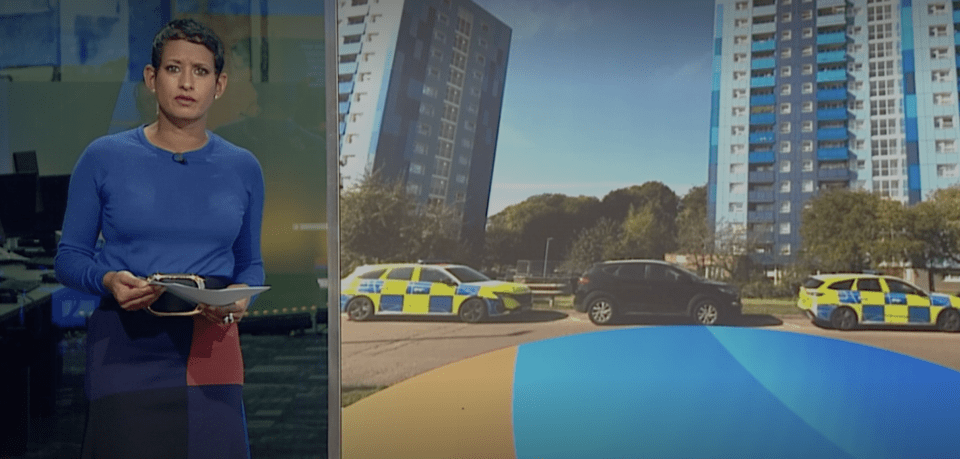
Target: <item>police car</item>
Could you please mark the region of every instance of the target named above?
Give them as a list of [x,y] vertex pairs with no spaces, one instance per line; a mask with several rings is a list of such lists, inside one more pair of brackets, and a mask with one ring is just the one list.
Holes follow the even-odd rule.
[[521,284],[492,280],[483,274],[467,266],[452,264],[400,263],[361,266],[341,281],[341,311],[347,313],[349,320],[364,321],[374,315],[406,314],[421,315],[444,315],[457,316],[465,322],[476,323],[488,317],[532,309],[532,294],[530,288]]
[[800,287],[797,306],[815,323],[825,324],[840,330],[849,330],[860,324],[908,326],[922,325],[934,325],[940,330],[952,332],[960,331],[960,297],[938,293],[929,293],[896,277],[865,274],[830,274],[813,276],[806,279]]

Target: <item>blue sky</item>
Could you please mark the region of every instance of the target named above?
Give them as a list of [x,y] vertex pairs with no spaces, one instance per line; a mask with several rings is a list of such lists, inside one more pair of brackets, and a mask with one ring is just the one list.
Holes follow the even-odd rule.
[[531,196],[544,193],[602,197],[612,190],[650,181],[661,181],[679,195],[707,182],[714,3],[710,0],[474,0],[513,29],[489,211],[490,216]]

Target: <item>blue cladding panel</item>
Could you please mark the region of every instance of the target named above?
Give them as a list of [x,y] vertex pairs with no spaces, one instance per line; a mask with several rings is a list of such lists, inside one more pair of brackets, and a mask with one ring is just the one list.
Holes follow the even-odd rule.
[[759,124],[761,125],[774,124],[776,120],[776,115],[773,113],[761,113],[759,114],[755,114],[750,116],[750,124],[755,125]]
[[846,60],[846,52],[841,50],[841,51],[826,52],[817,54],[817,63],[822,63],[841,62]]
[[826,90],[817,90],[817,101],[824,101],[845,100],[847,97],[847,93],[846,89],[830,89]]
[[884,306],[863,306],[863,322],[884,322]]
[[909,322],[914,323],[930,323],[930,311],[929,307],[915,307],[913,306],[908,308],[908,318]]
[[827,129],[821,129],[817,131],[817,140],[836,140],[847,139],[848,135],[846,128],[831,128]]
[[918,139],[918,128],[916,118],[907,118],[905,121],[905,134],[907,142],[916,142]]
[[714,52],[715,56],[720,56],[722,51],[722,38],[716,38],[714,41],[714,46],[715,50]]
[[752,107],[770,105],[774,105],[776,102],[776,96],[771,94],[767,95],[763,95],[753,96],[750,99],[750,104]]
[[774,50],[776,45],[776,40],[767,40],[760,42],[752,42],[751,49],[753,52]]
[[846,108],[834,108],[832,109],[823,109],[817,111],[817,120],[843,120],[847,118],[847,112]]
[[770,87],[775,85],[775,79],[772,75],[768,77],[757,77],[751,78],[751,87]]
[[775,134],[771,132],[757,132],[749,135],[749,141],[751,144],[760,143],[773,143],[775,140]]
[[719,141],[719,129],[716,127],[711,127],[710,140],[710,145],[714,146],[714,147],[718,145]]
[[846,41],[846,32],[836,32],[834,33],[821,34],[817,36],[817,45],[826,44],[831,44],[842,43]]
[[749,154],[749,164],[762,163],[773,163],[775,160],[775,156],[773,152],[753,152]]
[[817,159],[821,161],[842,160],[848,159],[849,155],[847,148],[829,148],[827,149],[819,149],[817,152]]
[[913,38],[914,34],[912,15],[912,9],[909,1],[902,1],[901,18],[901,23],[902,29],[901,38],[901,50],[913,50],[914,48]]
[[912,190],[920,190],[920,169],[919,165],[915,164],[908,165],[908,172],[909,188]]
[[712,108],[711,113],[711,118],[710,125],[714,127],[719,126],[719,113],[720,99],[719,90],[713,90],[711,96],[711,104]]
[[904,73],[911,73],[915,71],[914,52],[913,50],[905,50],[902,52],[903,58],[903,69]]
[[822,71],[817,73],[817,82],[826,82],[845,81],[847,75],[845,70],[841,69],[839,70],[832,70]]
[[751,69],[755,70],[758,69],[764,69],[773,68],[775,65],[775,60],[772,58],[763,58],[761,59],[755,59],[751,61]]
[[906,118],[917,118],[917,109],[916,94],[910,94],[905,97],[904,105],[905,113]]

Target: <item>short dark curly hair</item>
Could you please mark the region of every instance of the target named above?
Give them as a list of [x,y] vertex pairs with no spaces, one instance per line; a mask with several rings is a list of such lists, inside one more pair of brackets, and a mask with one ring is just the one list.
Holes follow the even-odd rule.
[[170,40],[186,40],[192,43],[203,45],[213,53],[216,75],[220,74],[224,66],[224,46],[222,41],[216,33],[207,26],[192,19],[174,19],[162,28],[154,37],[152,48],[151,64],[155,68],[159,68],[164,47]]

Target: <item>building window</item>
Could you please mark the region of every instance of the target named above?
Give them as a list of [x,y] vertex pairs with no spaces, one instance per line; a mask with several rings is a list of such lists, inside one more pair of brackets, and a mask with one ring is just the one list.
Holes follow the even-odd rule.
[[736,117],[745,116],[746,112],[746,108],[744,107],[733,107],[732,110],[732,116]]
[[802,151],[805,152],[812,152],[813,150],[813,142],[808,140],[806,140],[802,142]]
[[792,109],[790,103],[782,103],[780,104],[780,108],[779,110],[780,114],[790,114]]
[[747,97],[747,93],[746,89],[734,89],[733,92],[733,98],[738,99],[744,99]]
[[812,56],[813,54],[813,46],[806,46],[802,48],[802,56]]
[[432,195],[444,196],[446,194],[447,186],[447,180],[439,177],[433,177],[431,184],[431,188],[430,193]]
[[936,128],[941,129],[949,129],[953,128],[953,116],[938,116],[934,118],[934,124]]
[[787,160],[784,160],[780,161],[780,172],[783,173],[789,173],[791,170],[791,161]]
[[781,14],[781,22],[791,22],[792,20],[792,13],[788,12]]
[[433,116],[434,114],[434,110],[432,106],[428,104],[424,103],[420,103],[419,113],[422,115],[429,116]]
[[735,9],[739,11],[747,10],[749,7],[749,2],[745,1],[740,1],[735,4]]
[[941,164],[937,166],[937,177],[946,177],[951,178],[958,177],[958,168],[957,164]]
[[459,163],[466,166],[470,164],[470,158],[467,156],[460,156],[458,160]]
[[779,233],[782,235],[787,235],[791,234],[791,226],[790,222],[781,222],[779,226]]
[[802,105],[802,112],[807,113],[809,113],[813,111],[813,102],[811,101],[804,101]]
[[434,174],[440,176],[447,177],[450,173],[450,168],[451,164],[449,160],[444,159],[440,158],[436,158],[435,169]]
[[780,133],[783,134],[789,134],[791,131],[791,123],[787,122],[783,123],[781,123],[780,128]]
[[808,82],[802,84],[802,88],[801,92],[804,94],[809,94],[813,92],[813,84]]
[[740,125],[736,125],[731,127],[731,135],[736,136],[744,135],[746,132],[745,126]]
[[[456,177],[456,182],[460,184],[464,184],[468,181],[466,175],[462,174],[457,174]],[[462,194],[458,195],[462,197]]]
[[423,135],[430,135],[431,131],[431,126],[427,124],[423,123],[418,123],[418,132]]
[[792,89],[792,85],[788,84],[783,84],[785,85],[781,85],[780,95],[784,96],[788,96],[791,95]]
[[743,35],[739,35],[734,37],[734,44],[737,45],[744,45],[748,43],[748,37]]
[[734,81],[738,81],[745,80],[747,75],[746,72],[742,71],[736,71],[733,73],[733,77]]
[[746,187],[745,183],[741,182],[732,182],[729,186],[731,194],[741,194],[746,192]]
[[806,120],[808,121],[802,121],[802,132],[808,133],[813,131],[813,121]]
[[954,140],[950,139],[948,140],[935,140],[935,149],[937,153],[956,153],[956,144]]
[[745,53],[735,53],[733,59],[735,63],[745,62],[747,59],[747,54]]
[[434,87],[428,85],[424,85],[423,88],[423,94],[432,97],[437,97],[437,89]]
[[812,38],[813,36],[813,30],[811,27],[807,27],[802,29],[802,38]]
[[782,213],[787,214],[791,212],[791,202],[789,201],[784,201],[780,203],[780,213]]
[[406,189],[407,193],[411,195],[419,195],[421,190],[420,186],[421,185],[413,183],[409,183],[411,184],[407,184]]
[[947,37],[947,25],[936,25],[929,27],[929,37]]
[[930,49],[930,58],[935,60],[938,59],[944,59],[949,58],[949,52],[948,48],[944,47],[935,47]]
[[739,154],[743,154],[747,151],[745,145],[741,144],[733,144],[735,145],[731,145],[731,154],[737,155]]
[[802,170],[805,172],[811,172],[814,170],[813,166],[814,164],[812,160],[804,160],[802,163]]
[[734,26],[738,28],[742,28],[746,27],[749,23],[749,19],[741,18],[740,19],[736,19],[734,23]]
[[782,66],[780,70],[780,76],[783,77],[787,77],[791,76],[792,71],[792,67],[790,66]]
[[790,47],[785,47],[781,50],[780,57],[783,59],[787,59],[791,58],[792,54],[792,48]]
[[443,32],[439,31],[434,31],[434,39],[439,42],[441,43],[445,43],[446,41],[446,36]]
[[728,207],[729,211],[730,212],[734,213],[738,212],[742,212],[744,207],[742,202],[731,202]]
[[780,147],[780,152],[783,153],[790,153],[791,151],[791,142],[787,141],[782,141]]
[[734,163],[730,165],[730,173],[733,174],[742,174],[746,171],[746,167],[745,164],[741,163]]
[[953,101],[952,93],[935,93],[933,99],[934,97],[934,105],[952,105]]
[[928,14],[933,15],[942,15],[947,13],[946,5],[943,3],[936,3],[928,5]]
[[423,173],[423,167],[420,163],[411,162],[409,168],[409,172],[412,174],[419,175]]
[[808,9],[801,12],[801,19],[804,20],[809,20],[813,18],[813,11],[812,9]]
[[784,30],[781,35],[781,39],[784,41],[791,40],[792,38],[792,31],[790,30]]
[[811,64],[804,64],[802,67],[802,74],[805,75],[811,75],[813,72],[813,65]]
[[791,255],[791,244],[783,244],[781,245],[780,246],[780,255],[783,256],[787,256]]
[[790,193],[791,189],[791,181],[782,181],[780,184],[780,193]]
[[467,149],[473,148],[473,140],[469,138],[463,138],[461,142],[461,145],[465,148],[469,148]]
[[946,82],[950,80],[950,70],[933,70],[931,73],[933,82]]
[[421,142],[417,142],[414,147],[414,153],[419,154],[427,154],[428,150],[428,149],[427,145]]
[[814,190],[814,182],[811,180],[804,180],[802,183],[802,191],[805,192],[813,192]]

